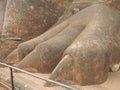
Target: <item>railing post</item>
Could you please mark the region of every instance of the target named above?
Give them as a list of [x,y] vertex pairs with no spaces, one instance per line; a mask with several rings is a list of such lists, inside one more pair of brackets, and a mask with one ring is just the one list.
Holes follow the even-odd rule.
[[14,69],[10,68],[9,67],[10,71],[11,82],[11,86],[12,90],[15,90],[14,86],[14,82],[13,77],[14,79],[13,74],[13,70]]

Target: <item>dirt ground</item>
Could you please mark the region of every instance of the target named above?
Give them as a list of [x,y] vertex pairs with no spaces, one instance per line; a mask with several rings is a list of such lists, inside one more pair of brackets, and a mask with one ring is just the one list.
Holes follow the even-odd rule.
[[0,85],[0,90],[8,90],[6,87],[1,84]]
[[[14,73],[14,77],[15,83],[19,83],[19,84],[23,85],[24,89],[22,90],[68,90],[64,88],[59,86],[47,87],[44,86],[44,85],[46,82],[42,80],[40,80],[36,78],[30,76],[22,73]],[[108,80],[104,83],[100,85],[96,85],[86,86],[73,85],[73,87],[75,87],[81,90],[120,90],[120,84],[119,86],[120,82],[120,71],[116,72],[110,72],[109,75]],[[2,80],[7,80],[8,82],[9,77],[10,79],[8,71],[10,69],[3,68],[5,69],[1,68],[0,71],[0,81],[2,77]],[[38,75],[48,78],[50,75],[51,74],[47,74],[35,73]],[[2,90],[1,87],[0,90]],[[29,88],[34,88],[32,89]]]
[[6,89],[0,86],[0,90],[4,90]]

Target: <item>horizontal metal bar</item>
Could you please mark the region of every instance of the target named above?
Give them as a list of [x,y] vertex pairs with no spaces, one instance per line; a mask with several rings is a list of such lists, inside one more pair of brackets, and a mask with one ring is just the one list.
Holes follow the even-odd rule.
[[72,87],[61,83],[47,78],[39,76],[30,72],[26,71],[16,67],[3,63],[0,62],[0,65],[2,65],[13,69],[21,72],[26,74],[37,78],[51,83],[55,84],[70,90],[80,90],[78,88]]

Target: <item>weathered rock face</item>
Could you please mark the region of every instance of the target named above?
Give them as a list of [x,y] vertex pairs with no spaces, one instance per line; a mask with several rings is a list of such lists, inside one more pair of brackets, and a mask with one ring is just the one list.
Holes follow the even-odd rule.
[[[16,36],[21,37],[25,40],[27,40],[43,33],[44,32],[54,24],[62,14],[64,12],[65,8],[68,4],[68,0],[66,1],[55,0],[51,1],[41,0],[8,0],[8,4],[7,6],[5,19],[4,26],[3,35],[9,35],[7,36],[12,37]],[[64,5],[67,4],[66,6]]]
[[109,2],[110,6],[111,6],[119,10],[120,10],[120,0],[111,0],[111,2]]
[[[6,4],[7,4],[7,0],[0,0],[0,52],[1,52],[2,49],[2,41],[1,42],[2,30],[3,30],[4,16],[5,16]],[[4,54],[0,53],[0,57],[4,56]],[[6,55],[6,54],[5,55]]]
[[[17,65],[19,68],[37,72],[41,72],[45,73],[53,71],[51,76],[50,78],[54,80],[59,81],[64,83],[85,85],[98,84],[102,83],[107,80],[109,69],[109,67],[115,64],[119,64],[120,62],[119,56],[120,54],[120,24],[119,26],[120,21],[119,16],[120,18],[120,11],[116,9],[112,9],[116,7],[113,5],[112,7],[112,2],[108,0],[101,0],[98,2],[99,0],[90,0],[90,2],[86,1],[85,3],[79,3],[75,0],[76,3],[72,3],[71,7],[68,11],[68,12],[72,13],[68,15],[69,18],[63,18],[64,22],[60,23],[61,21],[55,26],[45,33],[36,38],[21,44],[18,47],[15,51],[21,57],[18,65]],[[11,53],[7,59],[10,60],[9,58],[15,58],[11,56],[13,55],[14,57],[15,53]],[[111,68],[116,71],[116,68]],[[114,67],[118,67],[120,66],[116,66]],[[64,14],[67,15],[67,13]]]
[[[120,12],[116,10],[111,8],[105,4],[101,3],[97,3],[97,4],[92,5],[82,10],[75,14],[62,23],[60,24],[65,24],[64,22],[68,22],[68,25],[61,29],[61,32],[57,32],[53,37],[49,38],[45,41],[38,44],[33,51],[26,55],[18,65],[19,68],[33,70],[30,68],[34,68],[36,71],[45,73],[50,72],[53,70],[51,77],[50,76],[51,79],[66,83],[73,83],[83,85],[98,84],[102,83],[107,80],[109,70],[109,66],[112,64],[119,63],[120,61],[119,57],[120,53],[120,39],[119,37],[120,33],[120,29],[119,25],[120,21],[119,16],[120,18]],[[53,30],[58,30],[60,29],[59,25],[55,27],[53,27]],[[45,33],[44,34],[39,40],[43,39],[43,36],[47,37]],[[50,33],[49,32],[48,36],[52,34]],[[36,39],[34,39],[33,42],[34,43]],[[18,54],[22,54],[22,52]],[[61,62],[60,58],[62,58]]]
[[[119,57],[120,53],[120,27],[119,25],[120,21],[119,16],[120,18],[120,12],[116,10],[112,9],[105,5],[100,4],[96,4],[91,6],[76,14],[77,20],[79,17],[80,21],[84,18],[88,17],[90,18],[91,17],[90,21],[85,24],[86,26],[84,30],[82,32],[74,41],[65,51],[63,55],[62,61],[57,65],[53,72],[51,77],[50,78],[55,80],[67,83],[71,83],[69,82],[72,81],[72,83],[76,83],[82,85],[97,84],[102,83],[106,80],[108,76],[109,66],[112,64],[118,63],[118,65],[120,61]],[[81,20],[80,16],[83,15],[82,19]],[[86,20],[82,21],[85,22]],[[91,16],[88,15],[90,14]],[[69,70],[69,75],[68,73]]]
[[0,0],[0,38],[1,36],[2,30],[3,28],[2,29],[3,25],[5,12],[7,1],[8,0]]
[[[43,33],[49,28],[57,22],[58,18],[62,15],[64,11],[71,2],[73,0],[47,0],[49,1],[45,0],[7,0],[7,5],[6,10],[4,23],[3,27],[2,34],[7,40],[3,40],[2,43],[2,48],[0,52],[0,58],[2,59],[15,48],[16,48],[18,44],[24,41],[28,40],[37,36]],[[18,41],[16,40],[20,39],[23,41]]]
[[118,9],[120,10],[120,0],[73,0],[73,1],[69,8],[67,8],[64,14],[60,19],[58,22],[59,23],[65,20],[76,13],[83,9],[96,3],[103,3],[113,8]]

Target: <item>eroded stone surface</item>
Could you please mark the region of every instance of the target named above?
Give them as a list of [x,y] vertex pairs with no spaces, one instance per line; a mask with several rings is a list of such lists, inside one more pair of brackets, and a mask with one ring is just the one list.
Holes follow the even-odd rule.
[[[105,82],[107,79],[110,65],[111,66],[117,64],[120,62],[119,56],[120,54],[120,27],[119,25],[120,21],[119,16],[120,18],[120,12],[116,9],[112,7],[110,7],[110,4],[101,2],[97,3],[88,4],[81,10],[75,9],[76,7],[72,8],[76,10],[78,11],[69,16],[69,18],[67,19],[59,25],[59,23],[51,29],[50,28],[51,31],[43,34],[36,39],[36,38],[18,47],[18,52],[21,57],[20,62],[18,65],[19,68],[25,69],[34,68],[31,71],[33,70],[43,72],[45,73],[53,71],[51,76],[50,77],[51,79],[62,82],[67,83],[73,83],[83,85],[99,84]],[[37,40],[37,43],[39,40],[39,43],[35,44]],[[67,25],[64,25],[66,21]],[[28,44],[31,43],[30,45]]]

